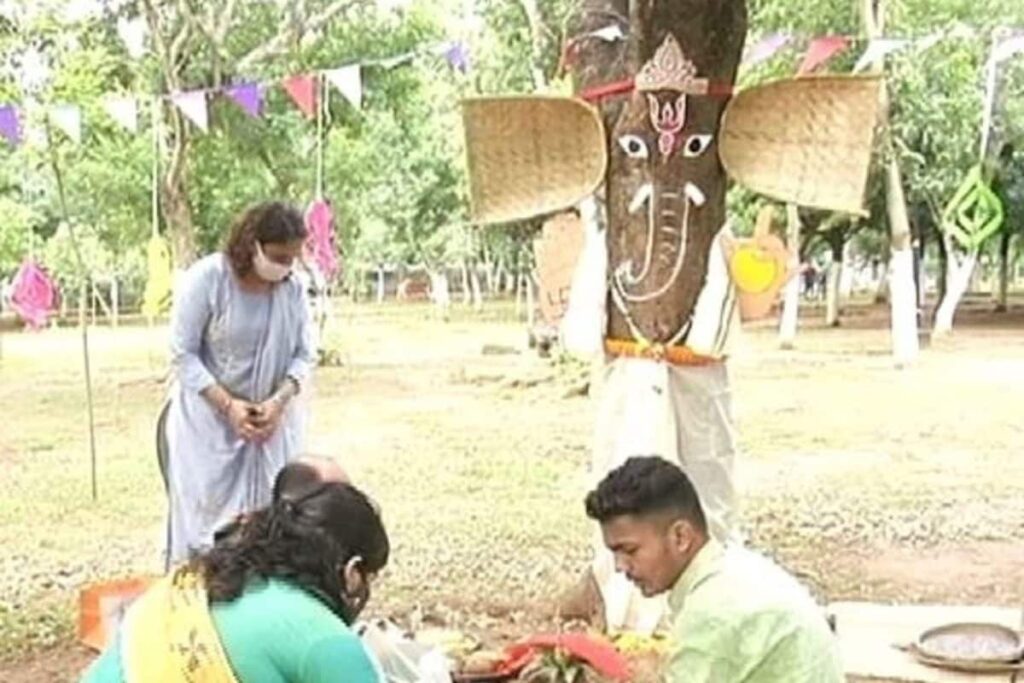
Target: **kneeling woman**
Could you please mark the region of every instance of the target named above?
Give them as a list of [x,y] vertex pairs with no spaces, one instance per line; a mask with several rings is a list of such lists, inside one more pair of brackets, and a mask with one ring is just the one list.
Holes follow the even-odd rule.
[[372,579],[387,564],[389,540],[375,507],[362,492],[349,484],[301,481],[281,492],[270,507],[253,513],[231,533],[219,536],[213,547],[157,583],[129,608],[115,643],[87,670],[82,683],[256,683],[380,682],[373,662],[350,625],[367,602]]

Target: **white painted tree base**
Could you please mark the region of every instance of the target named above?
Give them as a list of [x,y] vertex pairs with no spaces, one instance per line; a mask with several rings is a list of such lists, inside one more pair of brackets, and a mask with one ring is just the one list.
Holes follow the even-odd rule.
[[978,255],[976,251],[965,254],[962,258],[958,258],[950,241],[947,240],[947,252],[949,256],[947,260],[946,279],[946,293],[937,310],[933,330],[933,335],[938,337],[951,335],[955,311],[967,290],[976,265]]
[[917,319],[916,289],[913,268],[913,250],[909,248],[892,250],[889,270],[890,276],[890,293],[892,350],[895,364],[900,368],[915,362],[919,352],[919,345]]

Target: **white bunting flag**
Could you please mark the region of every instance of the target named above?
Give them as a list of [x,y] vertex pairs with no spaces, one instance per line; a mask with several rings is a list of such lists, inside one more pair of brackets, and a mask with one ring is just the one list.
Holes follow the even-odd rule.
[[870,41],[865,51],[858,60],[853,69],[853,73],[858,73],[868,68],[873,64],[882,60],[888,55],[906,48],[911,44],[909,40],[899,39],[881,38]]
[[77,144],[81,143],[82,132],[81,127],[82,122],[81,111],[78,106],[70,104],[59,104],[50,108],[50,118],[51,122],[73,141]]
[[325,77],[355,108],[361,108],[362,96],[361,68],[359,64],[354,64],[325,72]]
[[185,116],[204,132],[208,130],[208,110],[205,90],[197,90],[195,91],[180,92],[171,95],[171,100],[181,111]]
[[131,97],[119,97],[109,97],[104,100],[103,105],[106,112],[114,121],[132,133],[138,132],[138,108],[136,100]]

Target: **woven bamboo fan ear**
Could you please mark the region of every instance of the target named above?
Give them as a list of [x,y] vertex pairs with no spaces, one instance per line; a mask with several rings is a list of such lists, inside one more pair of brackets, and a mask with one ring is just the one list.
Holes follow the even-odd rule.
[[724,167],[731,177],[753,190],[778,200],[800,205],[864,215],[863,204],[878,112],[881,82],[879,76],[822,76],[784,80],[743,91],[731,100],[724,113],[719,142],[720,156]]
[[493,223],[523,219],[569,207],[593,192],[604,179],[607,162],[607,151],[603,125],[596,110],[581,100],[560,97],[517,96],[511,97],[469,99],[462,102],[468,164],[472,218],[476,223]]

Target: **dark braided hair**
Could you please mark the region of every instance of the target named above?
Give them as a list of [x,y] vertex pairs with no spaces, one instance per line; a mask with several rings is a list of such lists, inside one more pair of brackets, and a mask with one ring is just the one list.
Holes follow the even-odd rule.
[[256,244],[285,243],[306,239],[307,231],[302,215],[293,207],[282,202],[265,202],[250,207],[237,218],[232,225],[224,248],[224,252],[237,277],[245,277],[252,269],[252,262],[256,249]]
[[623,465],[609,473],[596,489],[588,494],[585,501],[586,512],[589,517],[599,522],[605,522],[624,515],[642,516],[656,513],[671,512],[692,523],[700,532],[707,533],[707,523],[697,492],[687,476],[678,466],[658,456],[630,457]]
[[360,568],[365,574],[377,573],[387,564],[390,549],[389,540],[380,517],[370,500],[358,489],[349,484],[323,481],[298,470],[309,467],[300,463],[288,465],[279,477],[273,504],[236,522],[218,534],[211,549],[194,557],[189,567],[203,576],[210,602],[229,602],[239,597],[250,582],[275,578],[283,579],[299,586],[322,601],[347,623],[352,622],[359,607],[346,602],[343,596],[349,592],[343,578],[343,569],[354,556],[362,557]]

